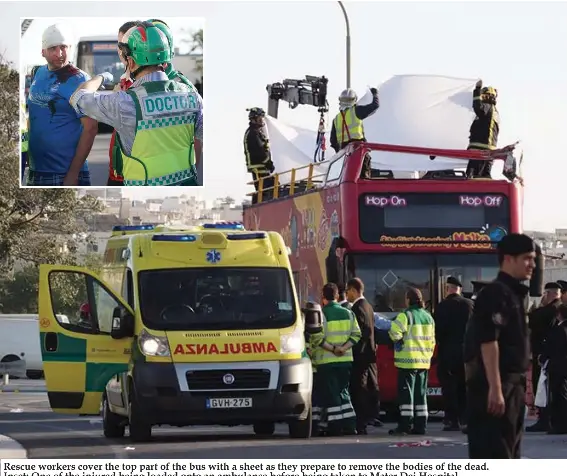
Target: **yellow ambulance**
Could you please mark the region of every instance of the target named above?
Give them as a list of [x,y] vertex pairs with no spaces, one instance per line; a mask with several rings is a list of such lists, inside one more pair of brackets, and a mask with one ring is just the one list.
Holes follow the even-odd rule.
[[[312,367],[306,354],[302,320],[288,255],[289,251],[280,234],[273,232],[251,232],[234,223],[216,223],[174,231],[149,225],[115,227],[105,250],[103,271],[100,276],[83,267],[44,265],[40,266],[39,321],[43,362],[50,407],[57,413],[92,415],[102,412],[105,437],[123,437],[127,426],[132,441],[148,441],[154,425],[252,425],[257,435],[272,435],[278,422],[287,423],[291,438],[307,438],[311,436]],[[73,290],[63,295],[57,289]]]

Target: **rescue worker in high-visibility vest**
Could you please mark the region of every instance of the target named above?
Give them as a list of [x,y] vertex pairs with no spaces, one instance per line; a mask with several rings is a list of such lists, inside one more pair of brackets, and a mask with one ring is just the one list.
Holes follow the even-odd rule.
[[[343,91],[339,97],[339,112],[333,120],[330,139],[331,147],[337,152],[353,142],[366,142],[363,121],[372,114],[379,108],[379,100],[378,91],[375,87],[370,89],[373,97],[373,101],[366,105],[356,105],[358,98],[356,92],[350,88]],[[363,165],[362,177],[370,177],[371,172],[370,155],[366,154]]]
[[[497,149],[500,121],[499,113],[496,106],[497,100],[497,90],[492,87],[483,87],[483,81],[479,80],[476,84],[473,93],[473,110],[476,116],[470,127],[469,144],[468,149],[481,150],[493,150]],[[491,178],[492,160],[469,160],[466,173],[469,178],[481,177],[482,178]]]
[[[149,21],[162,31],[168,39],[170,46],[170,61],[165,64],[165,72],[170,80],[174,80],[182,83],[188,86],[193,92],[199,96],[202,103],[202,82],[194,84],[181,72],[176,70],[172,62],[175,52],[173,36],[169,27],[163,20],[155,19],[150,19]],[[197,157],[196,163],[197,167],[198,182],[202,184],[202,179],[203,175],[202,170],[202,157]]]
[[163,64],[169,62],[171,49],[167,38],[161,30],[151,23],[145,21],[139,26],[129,29],[119,46],[120,54],[127,64],[134,83],[128,90],[102,94],[95,92],[110,73],[104,73],[81,85],[71,98],[70,103],[79,111],[115,128],[117,132],[117,141],[120,148],[118,170],[122,170],[125,186],[198,186],[196,162],[201,156],[203,108],[200,96],[185,84],[167,79]]
[[435,345],[435,324],[432,316],[424,308],[424,301],[420,290],[415,288],[409,288],[406,293],[406,302],[407,308],[396,317],[392,322],[389,335],[394,344],[395,355],[394,363],[398,373],[398,396],[400,416],[397,428],[388,432],[392,435],[425,434],[428,414],[427,399],[428,376]]
[[361,333],[357,320],[352,311],[343,307],[337,302],[338,296],[338,287],[332,283],[328,283],[323,288],[322,294],[323,314],[323,327],[322,331],[311,336],[311,343],[314,347],[314,358],[317,368],[314,384],[321,409],[321,418],[327,420],[327,432],[328,436],[351,435],[356,434],[356,416],[349,393],[350,375],[353,361],[352,348],[360,339]]
[[20,121],[21,143],[21,183],[24,184],[25,171],[28,161],[28,123],[26,115],[26,108],[24,103],[22,102],[20,112]]
[[[269,140],[264,130],[265,124],[265,112],[262,108],[256,107],[248,109],[249,115],[249,126],[244,135],[244,149],[246,160],[247,171],[252,174],[255,188],[258,193],[260,186],[260,181],[262,178],[262,191],[268,189],[270,192],[275,182],[274,177],[271,176],[275,169],[271,156],[270,145]],[[253,203],[257,201],[257,196],[253,196]],[[262,197],[267,196],[262,193]]]

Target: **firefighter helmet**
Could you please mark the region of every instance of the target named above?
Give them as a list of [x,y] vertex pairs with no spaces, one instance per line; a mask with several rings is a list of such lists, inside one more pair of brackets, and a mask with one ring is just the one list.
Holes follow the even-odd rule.
[[341,108],[346,108],[351,107],[355,105],[358,99],[356,92],[351,87],[342,91],[339,97],[339,104]]
[[262,108],[256,107],[254,107],[246,110],[249,111],[248,119],[251,120],[261,117],[265,117],[266,113],[265,112]]
[[481,89],[481,97],[483,101],[489,102],[495,102],[498,95],[497,91],[494,87],[490,86],[488,86]]
[[323,315],[321,306],[319,304],[312,302],[307,302],[305,306],[302,310],[304,316],[305,322],[305,332],[309,334],[315,334],[322,331],[323,325]]

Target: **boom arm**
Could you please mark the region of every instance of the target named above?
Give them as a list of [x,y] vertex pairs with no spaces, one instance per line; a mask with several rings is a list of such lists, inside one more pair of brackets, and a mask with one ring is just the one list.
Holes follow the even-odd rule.
[[285,79],[280,83],[274,83],[267,85],[266,89],[269,96],[267,115],[277,119],[280,100],[288,102],[290,108],[294,109],[299,105],[308,105],[317,107],[319,112],[324,113],[328,111],[327,92],[328,79],[323,76],[319,77],[307,75],[304,80],[290,79]]

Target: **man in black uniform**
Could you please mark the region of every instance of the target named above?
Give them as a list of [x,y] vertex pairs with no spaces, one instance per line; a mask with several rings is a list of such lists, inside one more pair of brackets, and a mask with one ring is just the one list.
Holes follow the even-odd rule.
[[338,288],[338,292],[339,296],[338,298],[338,302],[341,306],[346,308],[349,309],[351,308],[351,305],[346,298],[346,296],[345,289],[343,285],[339,285]]
[[561,289],[561,300],[563,304],[567,304],[567,281],[559,280],[557,280],[557,283],[560,285]]
[[372,306],[363,296],[364,284],[359,278],[353,278],[348,281],[346,288],[347,299],[351,304],[351,308],[357,319],[361,332],[361,339],[353,348],[353,365],[351,374],[350,391],[357,420],[357,434],[367,434],[367,425],[374,420],[377,414],[379,403],[379,392],[376,359],[376,348],[374,336],[374,312]]
[[445,418],[446,422],[444,431],[459,431],[465,423],[466,407],[466,395],[465,372],[463,358],[463,348],[465,332],[468,321],[472,314],[473,302],[462,296],[462,284],[456,277],[448,277],[446,282],[447,296],[437,307],[434,317],[435,323],[437,350],[437,375],[441,384],[443,393]]
[[[257,193],[258,192],[261,178],[264,178],[262,189],[267,191],[262,193],[262,197],[266,198],[273,195],[274,177],[270,176],[275,170],[271,155],[269,140],[264,130],[265,122],[265,112],[262,108],[254,107],[249,110],[249,126],[244,135],[244,147],[247,169],[252,175]],[[254,196],[253,203],[257,201],[257,196]]]
[[528,324],[524,301],[530,289],[521,282],[530,278],[536,266],[536,247],[532,239],[526,235],[513,233],[504,237],[497,245],[500,271],[496,279],[484,287],[477,296],[474,311],[465,336],[465,363],[467,390],[469,459],[519,459],[524,422],[526,383],[526,372],[529,366],[529,347]]
[[567,434],[567,306],[563,304],[559,306],[556,317],[558,322],[550,329],[542,351],[542,361],[547,361],[546,371],[548,376],[549,402],[548,406],[549,414],[550,428],[548,432],[551,434]]
[[[550,282],[545,285],[545,291],[542,301],[542,305],[530,313],[529,318],[530,340],[530,345],[532,357],[532,385],[533,395],[536,395],[538,383],[541,372],[540,357],[543,351],[543,346],[551,328],[555,324],[556,318],[561,301],[561,288],[559,284],[555,282]],[[529,432],[548,431],[549,427],[548,413],[547,408],[539,408],[538,417],[538,421],[525,429]]]
[[[476,116],[470,127],[469,144],[468,149],[483,150],[495,150],[497,146],[499,131],[500,120],[498,111],[496,107],[497,91],[494,87],[483,87],[483,83],[480,79],[476,84],[473,94],[473,110]],[[479,177],[486,178],[491,178],[492,161],[478,160],[469,160],[466,173],[469,178]]]

